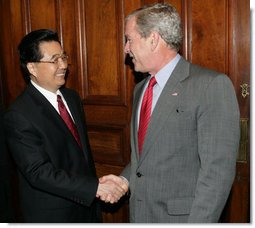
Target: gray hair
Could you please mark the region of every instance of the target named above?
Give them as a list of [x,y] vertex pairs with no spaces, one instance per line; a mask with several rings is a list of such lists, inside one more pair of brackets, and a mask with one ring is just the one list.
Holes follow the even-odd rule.
[[173,6],[169,4],[164,4],[158,3],[156,4],[150,4],[136,10],[130,14],[126,18],[126,22],[132,17],[136,17],[136,24],[137,30],[142,37],[146,38],[154,31],[159,33],[162,38],[169,46],[177,51],[179,51],[181,45],[182,39],[182,35],[181,20],[179,15],[177,11]]

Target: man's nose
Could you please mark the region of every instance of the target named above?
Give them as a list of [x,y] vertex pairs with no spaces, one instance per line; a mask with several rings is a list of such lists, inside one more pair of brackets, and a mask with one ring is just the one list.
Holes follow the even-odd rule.
[[125,54],[129,54],[130,50],[129,44],[130,43],[126,42],[124,49]]
[[68,64],[67,65],[67,61],[66,61],[61,58],[59,58],[58,61],[58,66],[61,68],[66,68]]

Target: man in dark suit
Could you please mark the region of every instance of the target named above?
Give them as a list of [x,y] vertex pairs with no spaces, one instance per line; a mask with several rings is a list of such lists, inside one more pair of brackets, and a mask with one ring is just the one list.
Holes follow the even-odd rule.
[[[194,65],[182,58],[178,53],[181,43],[181,23],[180,18],[175,8],[167,4],[155,4],[146,6],[133,12],[126,18],[125,31],[126,40],[125,51],[132,59],[136,71],[149,73],[148,77],[135,86],[133,101],[133,110],[131,122],[131,162],[124,170],[122,174],[130,183],[130,221],[148,223],[162,222],[167,223],[207,223],[218,222],[220,215],[228,197],[235,175],[235,169],[239,140],[239,109],[234,89],[230,80],[226,75]],[[102,177],[102,182],[107,179]]]
[[63,87],[67,68],[67,56],[60,44],[57,33],[46,29],[40,29],[32,32],[25,36],[19,45],[20,63],[29,86],[24,91],[9,108],[5,115],[4,120],[9,148],[17,166],[19,175],[20,187],[21,209],[25,222],[101,222],[101,214],[97,197],[107,202],[116,202],[127,190],[129,186],[119,177],[113,175],[114,181],[99,183],[89,145],[83,107],[80,97],[75,91]]

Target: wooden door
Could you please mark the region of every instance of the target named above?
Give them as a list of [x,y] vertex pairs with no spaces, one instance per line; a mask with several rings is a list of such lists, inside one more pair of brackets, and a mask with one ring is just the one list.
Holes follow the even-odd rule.
[[[2,32],[0,39],[0,89],[1,101],[7,106],[14,100],[23,89],[25,85],[20,72],[17,51],[17,46],[22,36],[32,30],[42,28],[50,28],[58,31],[65,50],[70,56],[71,63],[67,86],[73,88],[79,92],[83,100],[89,132],[89,137],[96,164],[98,176],[111,173],[118,174],[129,161],[130,152],[129,123],[132,107],[132,97],[133,87],[139,78],[135,77],[127,62],[123,51],[124,43],[124,17],[133,10],[145,4],[159,2],[167,2],[173,4],[177,9],[182,17],[184,38],[181,53],[189,61],[226,73],[232,81],[235,87],[241,112],[241,136],[240,149],[237,164],[237,175],[228,201],[221,218],[221,222],[249,222],[250,202],[250,190],[249,116],[250,52],[250,21],[249,0],[227,0],[123,0],[9,0],[0,0],[0,24]],[[124,199],[114,206],[102,204],[104,211],[104,222],[128,222],[128,201]]]

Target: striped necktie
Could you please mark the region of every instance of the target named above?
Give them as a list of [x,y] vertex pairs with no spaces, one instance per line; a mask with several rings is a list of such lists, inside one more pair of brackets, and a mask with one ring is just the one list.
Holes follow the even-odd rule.
[[156,83],[157,83],[155,77],[152,77],[150,80],[149,84],[144,94],[141,107],[140,113],[140,117],[138,133],[138,143],[139,151],[140,155],[142,153],[142,149],[146,133],[150,119],[151,113],[152,104],[153,92],[153,88]]
[[77,142],[82,149],[81,144],[77,129],[75,124],[66,108],[60,95],[57,95],[58,108],[60,113],[60,115],[64,121],[74,137]]

